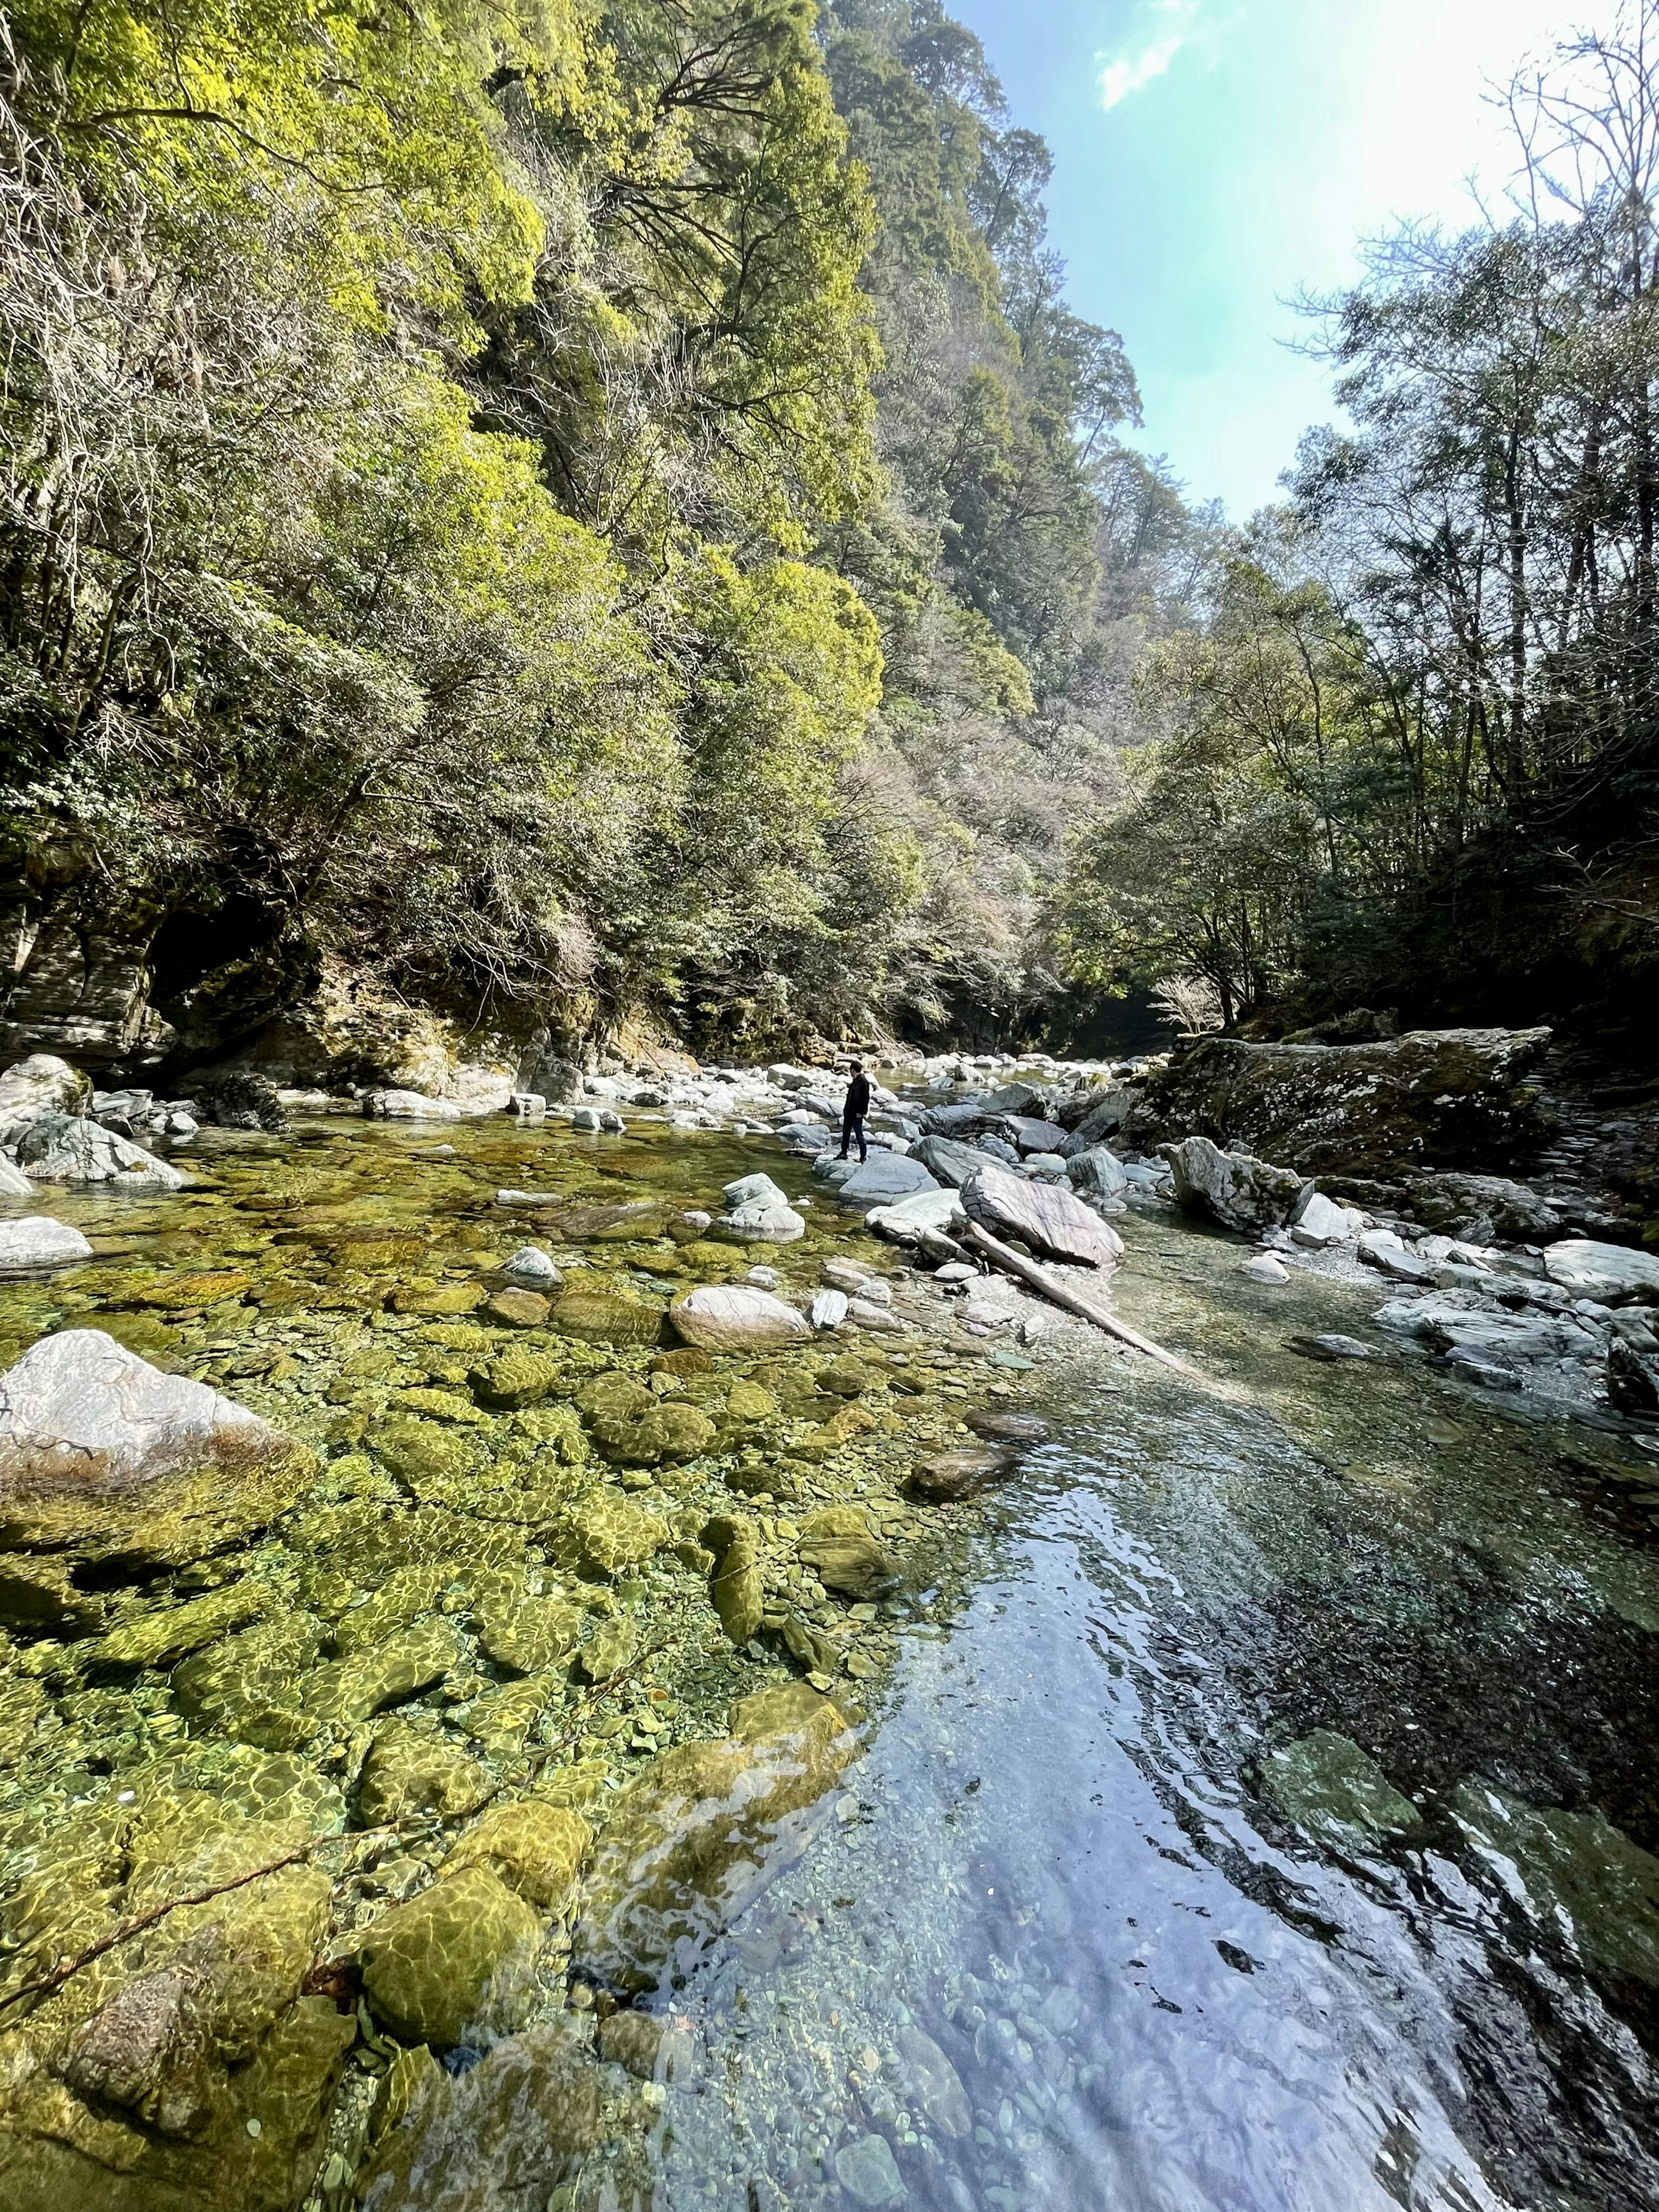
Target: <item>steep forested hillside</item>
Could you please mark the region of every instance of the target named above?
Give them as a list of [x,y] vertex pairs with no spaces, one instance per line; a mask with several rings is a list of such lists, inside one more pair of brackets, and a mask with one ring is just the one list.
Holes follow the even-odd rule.
[[704,1043],[763,1045],[808,1029],[997,1027],[1030,1018],[1054,983],[1032,951],[1075,793],[1099,784],[1127,662],[1121,635],[1186,519],[1167,486],[1112,442],[1137,402],[1119,342],[1069,313],[1042,234],[1043,145],[1011,124],[977,41],[923,0],[547,0],[501,11],[462,1],[394,15],[255,0],[25,0],[4,58],[4,417],[0,708],[15,1023],[77,989],[127,1044],[199,1058],[343,974],[488,1021],[544,1019],[576,1038],[640,1012]]

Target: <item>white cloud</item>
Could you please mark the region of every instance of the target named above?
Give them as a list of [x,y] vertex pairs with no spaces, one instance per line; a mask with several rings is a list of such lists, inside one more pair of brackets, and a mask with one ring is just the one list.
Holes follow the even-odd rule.
[[1115,55],[1097,54],[1099,88],[1103,107],[1109,112],[1126,98],[1165,75],[1178,55],[1189,42],[1198,14],[1199,0],[1153,0],[1153,22],[1147,27],[1151,34],[1129,51]]

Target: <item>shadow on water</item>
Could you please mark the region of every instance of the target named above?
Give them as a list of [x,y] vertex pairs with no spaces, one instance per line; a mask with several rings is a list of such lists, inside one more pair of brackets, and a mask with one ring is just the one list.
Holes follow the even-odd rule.
[[1659,2112],[1654,2100],[1659,1905],[1653,1759],[1659,1573],[1626,1506],[1627,1449],[1585,1432],[1504,1419],[1413,1364],[1313,1369],[1282,1348],[1297,1327],[1364,1327],[1376,1296],[1318,1285],[1251,1310],[1232,1280],[1237,1247],[1144,1223],[1120,1307],[1255,1392],[1255,1407],[1208,1401],[1123,1364],[1058,1391],[1056,1437],[975,1531],[939,1539],[872,1744],[832,1830],[668,2005],[698,2063],[669,2092],[654,2154],[658,2206],[908,2204],[963,2212],[1120,2207],[1139,2212],[1360,2212],[1362,2208],[1620,2208],[1659,2201]]

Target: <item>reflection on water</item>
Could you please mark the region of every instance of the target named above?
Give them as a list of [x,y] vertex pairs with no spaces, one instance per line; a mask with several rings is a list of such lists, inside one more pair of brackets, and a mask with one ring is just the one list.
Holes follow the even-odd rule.
[[1659,1865],[1639,1845],[1654,1844],[1652,1560],[1620,1523],[1616,1450],[1503,1422],[1414,1370],[1339,1379],[1273,1353],[1299,1322],[1206,1304],[1227,1249],[1171,1229],[1157,1240],[1188,1273],[1133,1304],[1239,1376],[1253,1336],[1261,1410],[1206,1401],[1139,1374],[1074,1387],[1061,1439],[1032,1459],[992,1530],[939,1555],[875,1736],[830,1836],[756,1909],[712,1966],[662,2000],[700,2060],[694,2079],[670,2085],[654,2151],[659,2206],[910,2204],[959,2212],[1120,2206],[1152,2212],[1328,2212],[1328,2208],[1621,2207],[1659,2201],[1659,2142],[1650,2058],[1659,1972]]

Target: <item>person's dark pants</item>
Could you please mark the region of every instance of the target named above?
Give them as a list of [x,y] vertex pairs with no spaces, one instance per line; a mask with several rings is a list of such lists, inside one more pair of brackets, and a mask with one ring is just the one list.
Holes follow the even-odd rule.
[[856,1138],[860,1162],[867,1161],[867,1149],[865,1134],[863,1117],[849,1115],[844,1115],[840,1156],[843,1159],[848,1158],[851,1141]]

